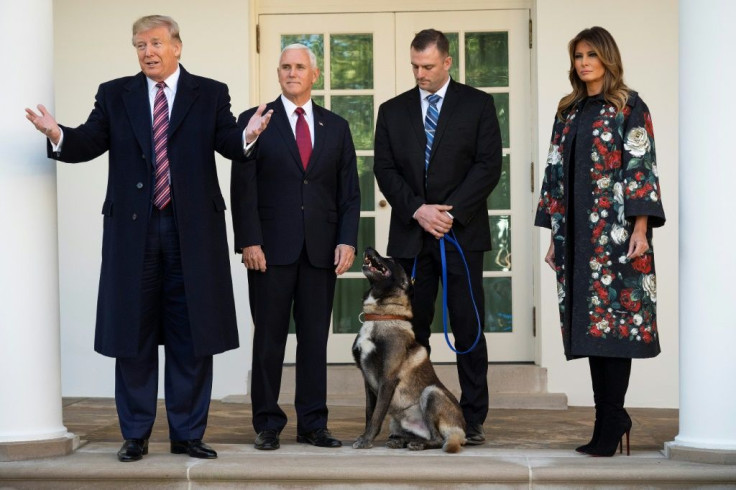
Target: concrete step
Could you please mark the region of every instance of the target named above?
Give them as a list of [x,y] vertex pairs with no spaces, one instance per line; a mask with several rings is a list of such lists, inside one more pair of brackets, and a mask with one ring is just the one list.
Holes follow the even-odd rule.
[[25,489],[105,489],[280,488],[350,489],[501,488],[581,488],[733,488],[736,483],[736,466],[691,463],[669,460],[659,451],[639,451],[628,457],[616,455],[612,458],[591,458],[569,450],[496,449],[480,446],[464,448],[459,454],[449,455],[437,450],[414,452],[376,447],[369,450],[355,450],[346,445],[338,449],[318,448],[283,440],[279,451],[257,451],[250,445],[216,445],[220,456],[214,460],[198,460],[182,455],[170,455],[167,443],[151,443],[148,456],[135,463],[119,463],[115,456],[119,443],[93,443],[85,445],[70,456],[29,461],[3,463],[0,469],[0,488]]
[[[546,392],[547,382],[547,369],[531,364],[490,364],[487,375],[490,397],[490,408],[507,408],[561,410],[567,409],[567,396],[562,393],[550,393]],[[360,371],[355,365],[329,365],[327,373],[328,393],[328,403],[332,405],[361,406],[365,403],[364,382]],[[461,397],[456,364],[435,364],[434,366],[439,378],[456,397]],[[293,403],[295,388],[295,365],[285,365],[282,377],[280,403]],[[225,396],[222,401],[233,403],[250,403],[249,395],[236,395]]]

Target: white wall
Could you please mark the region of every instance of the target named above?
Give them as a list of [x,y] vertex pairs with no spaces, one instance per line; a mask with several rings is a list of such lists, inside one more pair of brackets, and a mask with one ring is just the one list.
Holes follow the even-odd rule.
[[[678,174],[678,5],[676,0],[641,1],[637,0],[620,0],[615,3],[585,0],[538,0],[535,6],[536,54],[534,64],[538,121],[538,149],[535,160],[542,163],[537,173],[538,181],[542,179],[553,119],[559,99],[569,92],[567,43],[582,29],[596,25],[604,27],[614,36],[621,51],[626,83],[640,94],[651,110],[654,124],[660,180],[667,222],[664,227],[655,230],[654,243],[658,280],[658,321],[662,353],[654,359],[634,360],[627,402],[627,406],[677,407],[678,403]],[[549,242],[549,230],[540,230],[536,281],[538,317],[538,363],[548,369],[549,391],[567,393],[569,405],[592,405],[592,394],[587,359],[565,361],[559,330],[554,272],[542,261]]]
[[[552,121],[558,99],[568,91],[566,42],[583,28],[601,24],[612,32],[622,51],[627,83],[642,94],[653,114],[667,225],[654,233],[659,281],[659,321],[663,353],[657,358],[634,362],[628,406],[677,407],[678,400],[678,320],[677,316],[678,226],[677,220],[678,128],[677,2],[673,0],[634,1],[621,0],[614,5],[600,0],[538,0],[533,6],[534,31],[532,112],[536,116],[534,160],[545,163]],[[60,122],[70,125],[81,123],[91,110],[98,83],[138,72],[137,58],[130,43],[132,21],[141,16],[159,12],[173,16],[180,23],[184,45],[182,62],[191,72],[224,81],[229,85],[236,115],[253,101],[248,96],[255,92],[249,73],[255,50],[250,47],[249,1],[213,0],[208,2],[163,0],[155,6],[141,0],[122,2],[101,2],[94,0],[56,0],[55,5],[55,51],[56,115]],[[92,352],[100,258],[102,221],[100,213],[105,191],[107,155],[95,161],[74,166],[59,163],[58,176],[63,396],[113,396],[113,361]],[[545,229],[536,235],[543,245],[538,251],[534,284],[537,310],[537,362],[548,369],[549,391],[567,393],[570,405],[589,405],[593,402],[586,360],[566,362],[559,334],[554,278],[542,259],[549,237]],[[243,267],[233,255],[233,275],[242,348],[215,357],[214,398],[244,392],[251,351],[251,321],[247,305],[247,283]],[[475,2],[468,0],[459,3],[486,8],[526,7],[527,1],[501,1]],[[229,201],[229,161],[217,160],[222,192]],[[440,9],[440,2],[427,1],[426,8]],[[351,3],[344,10],[355,10]]]
[[[228,83],[235,117],[249,106],[250,54],[249,2],[234,0],[187,1],[177,0],[161,0],[155,4],[141,0],[118,2],[91,0],[57,0],[54,5],[55,76],[56,118],[60,123],[72,126],[82,123],[91,111],[99,83],[140,72],[135,50],[131,44],[131,24],[141,16],[153,14],[170,15],[179,23],[183,42],[182,63],[190,72]],[[74,165],[58,164],[58,189],[62,378],[62,396],[114,396],[114,360],[95,353],[93,347],[97,291],[101,257],[102,220],[101,211],[107,180],[107,154],[91,162]],[[215,357],[213,398],[244,392],[250,361],[252,324],[247,304],[247,283],[245,269],[233,253],[232,266],[241,348]],[[217,165],[221,188],[225,199],[229,203],[230,163],[218,155]],[[233,244],[229,210],[227,211],[229,244]],[[30,105],[52,101],[31,100],[24,103]]]

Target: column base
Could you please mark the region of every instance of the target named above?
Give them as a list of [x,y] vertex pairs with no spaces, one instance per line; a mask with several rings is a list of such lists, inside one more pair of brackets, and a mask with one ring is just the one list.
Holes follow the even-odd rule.
[[10,442],[0,443],[0,462],[5,462],[64,456],[69,454],[76,450],[79,446],[79,437],[71,433],[67,433],[66,437],[45,440],[31,441]]
[[726,450],[699,448],[685,446],[674,441],[665,442],[664,450],[665,454],[669,459],[699,463],[729,465],[736,465],[736,450]]

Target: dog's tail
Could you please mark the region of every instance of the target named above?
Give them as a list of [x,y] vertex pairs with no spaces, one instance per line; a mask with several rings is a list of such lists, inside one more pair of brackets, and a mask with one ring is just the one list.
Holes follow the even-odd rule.
[[442,447],[443,451],[450,453],[456,453],[460,451],[462,446],[465,442],[465,432],[461,428],[457,427],[453,427],[443,431],[445,441]]

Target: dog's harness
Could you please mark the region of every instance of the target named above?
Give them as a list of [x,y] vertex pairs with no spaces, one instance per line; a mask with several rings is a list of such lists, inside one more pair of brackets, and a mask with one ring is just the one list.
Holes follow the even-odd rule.
[[[442,278],[443,286],[442,290],[443,322],[444,335],[447,343],[453,352],[459,355],[466,354],[472,351],[477,345],[482,334],[482,325],[477,306],[476,301],[473,294],[471,280],[468,265],[461,247],[452,230],[439,239],[439,241],[442,269]],[[461,352],[457,350],[449,339],[447,319],[447,271],[445,245],[445,238],[457,249],[461,257],[465,267],[468,280],[469,290],[471,299],[477,320],[478,328],[478,332],[474,343],[466,350]],[[414,283],[416,275],[417,258],[415,258],[411,276],[412,283]]]

